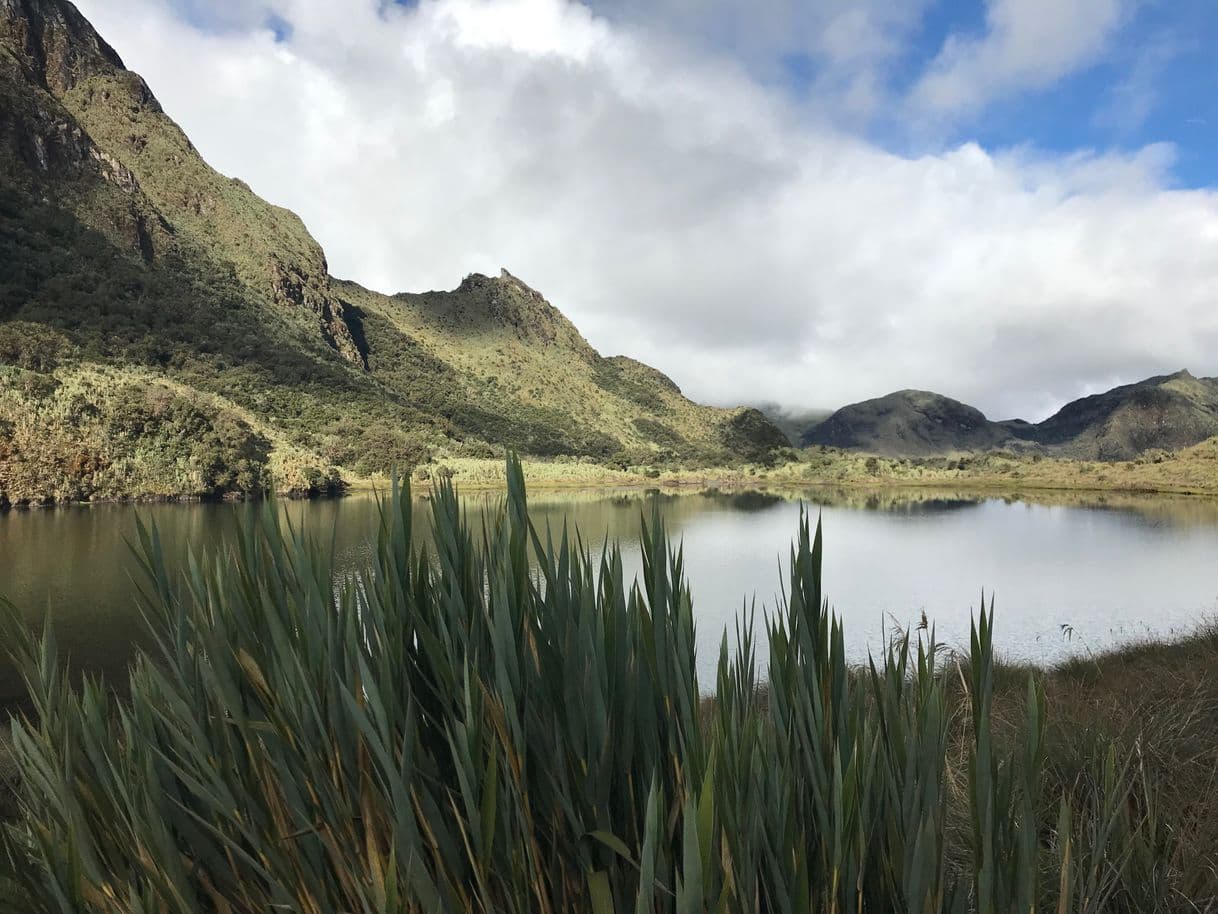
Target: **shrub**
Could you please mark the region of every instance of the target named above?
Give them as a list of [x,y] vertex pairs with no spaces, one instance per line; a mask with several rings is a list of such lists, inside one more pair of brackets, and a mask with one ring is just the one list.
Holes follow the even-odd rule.
[[53,371],[63,359],[71,354],[73,347],[65,335],[45,325],[21,321],[0,322],[0,364],[7,364],[27,370],[44,374]]
[[49,376],[17,371],[16,376],[0,374],[0,422],[8,430],[0,450],[0,491],[14,503],[183,495],[207,497],[260,495],[270,482],[266,472],[271,444],[243,419],[200,398],[180,395],[166,386],[129,380],[125,375],[83,375],[69,377],[61,384]]
[[407,473],[416,466],[428,462],[432,456],[432,449],[423,442],[408,433],[380,424],[375,424],[364,430],[355,447],[353,467],[360,475],[388,474],[398,467]]
[[747,461],[770,467],[774,465],[779,451],[790,446],[786,436],[758,409],[746,408],[737,411],[722,424],[721,431],[722,444],[731,454],[737,455]]

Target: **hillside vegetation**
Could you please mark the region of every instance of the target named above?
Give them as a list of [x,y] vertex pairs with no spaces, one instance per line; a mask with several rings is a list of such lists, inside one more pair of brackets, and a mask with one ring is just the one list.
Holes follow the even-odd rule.
[[[755,410],[719,410],[692,404],[664,375],[627,358],[602,358],[543,296],[509,274],[467,277],[453,292],[388,297],[330,278],[324,254],[297,217],[260,199],[245,184],[212,171],[148,89],[66,0],[3,0],[0,4],[0,429],[13,429],[0,452],[0,501],[17,503],[131,496],[209,496],[253,494],[271,481],[280,489],[305,491],[443,457],[492,457],[510,449],[539,457],[582,456],[615,466],[764,462],[783,435]],[[128,422],[133,403],[148,405],[153,421]]]

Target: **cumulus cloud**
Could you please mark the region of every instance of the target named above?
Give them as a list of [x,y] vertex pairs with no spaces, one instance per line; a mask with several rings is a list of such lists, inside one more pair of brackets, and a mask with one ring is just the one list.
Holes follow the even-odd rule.
[[1041,89],[1097,59],[1135,6],[1135,0],[987,0],[985,33],[980,36],[952,34],[911,94],[912,107],[934,115],[945,116],[972,113],[988,102],[1026,88]]
[[732,60],[704,51],[673,52],[672,39],[563,0],[427,0],[408,8],[368,1],[278,0],[266,9],[291,25],[291,40],[279,41],[264,17],[207,28],[164,0],[78,0],[82,9],[148,82],[215,167],[247,180],[259,194],[299,212],[326,249],[333,272],[385,291],[453,288],[465,273],[507,267],[542,291],[605,353],[627,352],[668,372],[693,397],[716,403],[775,401],[792,407],[831,406],[908,386],[938,390],[975,403],[993,415],[1034,417],[1091,388],[1181,366],[1218,374],[1218,195],[1166,189],[1171,148],[1050,158],[1029,150],[988,151],[970,143],[922,157],[897,156],[808,114]]
[[728,52],[758,79],[777,84],[794,72],[804,87],[804,100],[810,108],[842,121],[861,123],[879,112],[891,95],[886,85],[893,67],[908,50],[909,40],[934,0],[816,0],[753,0],[747,4],[734,0],[590,0],[593,9],[640,36],[659,34],[673,44]]

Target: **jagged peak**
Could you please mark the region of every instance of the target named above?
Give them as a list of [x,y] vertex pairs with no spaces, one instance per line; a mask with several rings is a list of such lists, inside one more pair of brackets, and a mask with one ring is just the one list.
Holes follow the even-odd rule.
[[514,290],[540,302],[546,301],[543,294],[523,281],[505,268],[501,268],[498,276],[494,277],[478,272],[472,272],[464,277],[457,291],[467,291],[484,288],[504,288]]
[[500,282],[515,288],[537,299],[544,300],[544,296],[538,291],[510,272],[505,268],[501,268],[499,278]]

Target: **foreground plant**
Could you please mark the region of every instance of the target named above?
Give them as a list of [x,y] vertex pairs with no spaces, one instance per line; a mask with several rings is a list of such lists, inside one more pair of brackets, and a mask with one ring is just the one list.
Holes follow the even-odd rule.
[[[1175,903],[1151,786],[1113,752],[1095,760],[1095,776],[1059,796],[1044,795],[1043,758],[1044,696],[1030,684],[1023,750],[1007,758],[992,737],[992,609],[977,621],[967,664],[944,664],[933,639],[898,639],[863,671],[846,665],[842,628],[821,594],[821,534],[801,518],[782,605],[763,621],[770,666],[762,683],[750,612],[721,651],[714,701],[706,702],[696,673],[694,616],[680,549],[672,549],[658,513],[642,529],[643,580],[629,583],[616,545],[591,558],[577,536],[535,530],[529,521],[520,466],[511,461],[507,501],[496,519],[473,530],[447,481],[434,490],[432,536],[415,537],[406,484],[383,503],[377,547],[368,569],[339,574],[330,550],[305,539],[268,506],[228,550],[193,558],[179,577],[170,573],[155,530],[139,528],[144,594],[156,647],[136,661],[121,699],[102,681],[69,682],[49,632],[35,638],[9,612],[5,635],[27,678],[33,711],[13,728],[21,816],[5,829],[3,849],[23,910],[64,914],[198,914],[453,912],[917,912],[1084,912],[1171,909]],[[967,714],[966,771],[952,764],[952,726]]]

